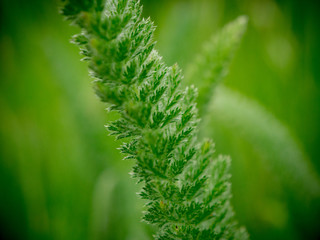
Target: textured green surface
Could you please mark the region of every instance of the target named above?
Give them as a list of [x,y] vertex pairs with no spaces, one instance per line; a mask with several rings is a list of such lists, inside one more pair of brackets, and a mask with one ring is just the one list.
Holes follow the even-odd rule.
[[[58,13],[58,1],[46,1],[2,0],[0,4],[1,17],[0,42],[1,53],[0,80],[0,211],[0,233],[8,239],[102,239],[112,235],[117,239],[150,239],[154,230],[139,222],[143,204],[136,195],[138,189],[128,175],[133,164],[129,161],[121,161],[122,157],[116,149],[119,145],[105,130],[103,125],[115,117],[108,115],[93,93],[86,65],[79,62],[78,48],[68,43],[70,36],[78,32],[76,28],[68,26]],[[315,171],[319,173],[320,112],[319,25],[318,5],[314,2],[306,2],[286,0],[282,1],[190,0],[143,0],[144,16],[151,16],[157,26],[155,36],[157,48],[169,66],[177,62],[186,73],[190,64],[194,62],[204,43],[224,25],[241,15],[247,15],[249,19],[248,29],[231,65],[230,70],[224,81],[228,88],[255,102],[291,133],[306,159],[310,160]],[[233,205],[239,222],[247,227],[252,239],[317,239],[319,235],[318,223],[319,215],[319,198],[312,197],[307,201],[296,194],[301,189],[289,187],[271,167],[270,163],[285,153],[262,149],[258,150],[246,136],[214,124],[207,128],[215,141],[217,154],[230,154],[232,159],[232,183]],[[119,214],[117,219],[109,217],[126,208],[126,216]],[[111,190],[112,183],[119,187],[117,191]],[[107,219],[114,219],[114,224]],[[116,200],[125,198],[124,202]]]
[[[135,159],[132,175],[143,185],[140,195],[146,202],[146,209],[143,220],[158,227],[155,239],[248,239],[246,230],[237,228],[229,200],[231,196],[228,169],[231,161],[226,157],[214,157],[214,146],[209,140],[199,144],[195,133],[197,129],[197,110],[195,105],[196,93],[192,87],[187,87],[184,91],[180,86],[182,75],[177,66],[167,67],[155,49],[153,37],[154,27],[150,20],[141,17],[141,7],[138,0],[115,0],[96,2],[92,2],[84,0],[82,4],[70,1],[66,3],[62,11],[65,16],[82,29],[81,34],[74,36],[74,43],[80,46],[84,61],[88,61],[96,93],[102,101],[110,104],[109,109],[118,113],[120,118],[107,125],[107,129],[118,139],[130,139],[119,148],[126,155],[125,159]],[[222,36],[221,40],[229,40],[233,35],[229,36]]]

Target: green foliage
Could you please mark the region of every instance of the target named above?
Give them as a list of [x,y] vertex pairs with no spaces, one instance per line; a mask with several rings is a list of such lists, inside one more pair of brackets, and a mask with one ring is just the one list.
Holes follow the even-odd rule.
[[[217,86],[226,75],[231,61],[235,52],[246,29],[247,23],[247,17],[242,16],[225,26],[222,30],[213,36],[211,40],[204,45],[202,52],[190,66],[188,69],[186,81],[190,84],[194,84],[199,90],[199,95],[197,99],[197,105],[200,110],[201,117],[205,119],[206,124],[201,128],[200,135],[208,137],[208,132],[214,132],[215,126],[227,126],[232,134],[244,135],[259,151],[267,166],[275,171],[283,183],[290,187],[297,194],[308,198],[312,198],[320,195],[320,182],[317,175],[312,168],[308,159],[288,129],[273,116],[256,103],[254,103],[244,97],[234,93],[224,88],[220,89],[217,101],[213,101],[217,96],[213,94]],[[211,123],[210,127],[207,123]],[[209,114],[204,115],[205,112]]]
[[109,103],[109,110],[119,113],[119,119],[107,125],[107,129],[118,139],[126,139],[120,150],[129,159],[135,159],[136,164],[133,169],[132,175],[145,185],[139,195],[147,201],[143,220],[158,227],[156,239],[248,239],[245,229],[237,227],[230,204],[230,194],[229,172],[230,160],[223,156],[215,157],[214,152],[214,144],[208,140],[198,144],[197,134],[198,122],[196,104],[196,90],[192,87],[181,89],[180,84],[182,77],[180,69],[175,65],[171,67],[167,67],[154,48],[153,33],[155,28],[151,20],[140,17],[142,9],[137,0],[123,0],[93,1],[83,0],[81,1],[68,1],[62,11],[65,16],[82,29],[81,33],[74,37],[73,42],[80,46],[83,59],[89,62],[90,73],[94,80],[94,87],[97,94],[103,102]]
[[198,89],[199,94],[197,101],[199,112],[201,116],[206,112],[207,104],[209,103],[215,88],[222,80],[227,75],[230,63],[246,29],[248,20],[246,16],[241,16],[224,27],[221,31],[214,35],[212,37],[204,46],[202,51],[193,63],[191,63],[186,74],[186,83],[195,85]]

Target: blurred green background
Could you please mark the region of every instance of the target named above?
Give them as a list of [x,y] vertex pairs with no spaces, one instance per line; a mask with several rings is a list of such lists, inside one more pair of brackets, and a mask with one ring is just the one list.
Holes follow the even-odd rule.
[[[248,30],[230,68],[230,73],[217,90],[202,126],[207,136],[214,139],[218,153],[230,154],[233,160],[232,170],[233,202],[239,222],[247,227],[252,239],[320,239],[320,210],[318,176],[320,169],[320,31],[319,5],[311,1],[239,0],[142,0],[145,16],[150,16],[158,27],[156,32],[157,48],[168,64],[177,63],[186,71],[205,41],[226,23],[243,14],[249,16]],[[139,188],[128,174],[133,163],[124,161],[117,149],[119,143],[104,130],[104,124],[111,118],[92,90],[85,63],[81,62],[77,47],[69,43],[69,38],[79,30],[68,25],[58,13],[59,1],[55,0],[2,0],[0,10],[1,25],[0,34],[0,239],[116,239],[137,240],[152,239],[153,229],[140,222],[143,203],[136,194]]]

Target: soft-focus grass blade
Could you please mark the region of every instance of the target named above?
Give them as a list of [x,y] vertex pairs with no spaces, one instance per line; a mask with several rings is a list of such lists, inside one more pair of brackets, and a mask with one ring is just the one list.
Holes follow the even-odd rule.
[[245,138],[252,146],[256,150],[261,154],[261,158],[265,160],[265,164],[284,184],[289,186],[295,192],[302,196],[309,198],[318,197],[320,194],[320,184],[319,179],[302,148],[299,142],[295,138],[288,128],[270,113],[257,103],[240,94],[228,89],[224,87],[219,87],[209,109],[210,116],[207,120],[203,132],[206,131],[206,136],[208,133],[208,129],[211,134],[218,128],[223,127],[235,136],[239,135]]

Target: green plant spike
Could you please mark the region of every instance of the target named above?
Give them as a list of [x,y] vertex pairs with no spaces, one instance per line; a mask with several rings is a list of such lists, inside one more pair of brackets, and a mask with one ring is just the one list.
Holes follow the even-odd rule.
[[211,37],[211,38],[204,46],[201,53],[196,57],[194,62],[191,63],[187,69],[185,84],[190,85],[195,84],[198,90],[197,106],[198,106],[200,118],[202,118],[208,108],[208,104],[213,94],[215,88],[223,79],[227,75],[230,64],[237,49],[247,28],[248,18],[245,16],[240,16]]
[[235,94],[226,88],[221,87],[218,94],[213,94],[216,88],[226,75],[232,58],[240,43],[243,35],[246,30],[248,21],[246,16],[241,16],[227,25],[220,31],[211,38],[204,46],[201,54],[196,58],[195,62],[191,63],[186,74],[186,81],[190,84],[194,84],[199,90],[199,95],[197,101],[197,105],[200,110],[199,113],[206,123],[202,125],[199,135],[208,137],[209,122],[214,126],[228,126],[232,134],[242,134],[256,147],[260,149],[266,164],[277,172],[280,180],[287,186],[299,195],[308,198],[312,198],[320,195],[320,183],[319,178],[313,170],[307,157],[288,129],[277,119],[265,110],[263,107],[239,94]]
[[150,19],[145,19],[141,17],[142,8],[137,0],[70,0],[65,3],[62,13],[83,31],[74,38],[73,42],[80,46],[83,59],[88,61],[91,75],[94,79],[94,87],[97,94],[103,102],[109,103],[109,111],[116,111],[119,115],[119,119],[107,125],[108,131],[118,139],[125,139],[121,151],[129,159],[134,159],[136,164],[133,169],[132,175],[144,185],[140,193],[141,197],[146,200],[146,209],[143,220],[158,227],[154,238],[159,240],[188,239],[247,239],[248,235],[245,229],[237,226],[230,203],[230,178],[229,169],[230,161],[227,157],[214,155],[214,144],[208,140],[198,144],[197,137],[198,122],[196,104],[196,90],[192,86],[181,90],[180,83],[182,78],[181,72],[177,66],[167,67],[155,49],[155,43],[153,39],[154,26]]

